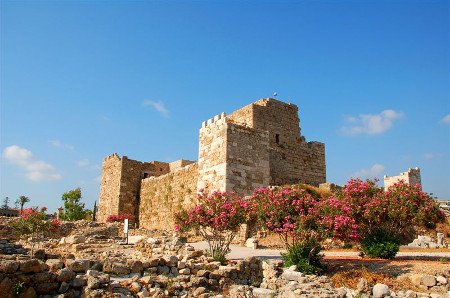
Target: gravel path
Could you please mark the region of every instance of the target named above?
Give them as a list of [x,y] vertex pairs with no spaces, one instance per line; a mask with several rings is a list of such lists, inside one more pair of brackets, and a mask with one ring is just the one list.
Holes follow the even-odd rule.
[[[253,249],[236,245],[230,245],[231,251],[227,258],[234,259],[243,259],[247,257],[256,256],[261,258],[272,259],[277,259],[281,258],[280,253],[283,251],[274,249],[259,249],[253,250]],[[430,252],[399,252],[396,257],[397,258],[450,258],[450,252]],[[359,252],[347,251],[324,251],[323,254],[327,257],[343,257],[354,258],[359,256]],[[207,249],[208,246],[206,242],[198,242],[194,243],[188,243],[197,249]]]

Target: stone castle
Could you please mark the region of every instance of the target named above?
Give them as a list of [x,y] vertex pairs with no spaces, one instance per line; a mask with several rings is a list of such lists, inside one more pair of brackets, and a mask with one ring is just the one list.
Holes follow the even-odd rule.
[[402,181],[406,184],[411,186],[418,185],[422,188],[421,181],[421,175],[420,170],[417,166],[416,168],[409,168],[408,171],[400,173],[400,175],[396,176],[389,176],[385,175],[384,180],[385,190],[389,189],[389,187],[400,181]]
[[272,98],[264,98],[246,106],[228,115],[222,113],[202,123],[199,134],[199,150],[198,161],[180,160],[168,163],[159,161],[141,162],[113,154],[103,159],[98,215],[98,221],[105,221],[109,215],[126,214],[133,214],[140,227],[151,229],[171,230],[173,226],[173,215],[180,210],[191,206],[197,202],[197,194],[200,189],[234,192],[241,195],[249,195],[257,188],[272,185],[303,183],[317,186],[326,181],[325,144],[318,142],[306,142],[300,131],[298,112],[298,107]]

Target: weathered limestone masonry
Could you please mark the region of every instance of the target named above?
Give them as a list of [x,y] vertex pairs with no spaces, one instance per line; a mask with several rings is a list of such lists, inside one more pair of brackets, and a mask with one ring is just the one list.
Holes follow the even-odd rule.
[[228,191],[233,191],[241,195],[251,194],[255,188],[272,185],[303,183],[317,186],[326,181],[325,144],[317,142],[306,142],[300,131],[297,105],[289,104],[270,98],[266,98],[255,102],[240,109],[227,116],[222,113],[202,123],[199,133],[199,156],[197,164],[191,161],[181,160],[169,163],[155,161],[149,162],[141,162],[129,159],[125,155],[121,158],[116,154],[106,157],[103,162],[98,221],[105,221],[110,214],[134,214],[138,223],[144,228],[170,230],[173,226],[173,217],[174,213],[195,203],[197,193],[200,189]]
[[178,168],[167,174],[157,177],[151,177],[142,180],[141,186],[139,210],[139,222],[141,227],[146,227],[154,229],[165,230],[173,229],[174,215],[177,212],[190,207],[196,202],[197,192],[198,164],[194,163]]
[[253,103],[235,112],[228,116],[230,120],[239,123],[243,123],[252,128],[259,130],[267,131],[269,138],[269,151],[270,185],[274,185],[291,184],[300,182],[317,186],[321,183],[326,182],[325,147],[324,143],[314,142],[306,142],[299,127],[298,108],[295,104],[289,104],[270,98],[266,98]]
[[404,181],[406,184],[411,185],[419,185],[421,188],[421,177],[420,170],[417,166],[416,168],[409,168],[408,171],[400,173],[400,175],[396,176],[386,176],[385,174],[384,178],[385,190],[386,190],[391,186],[396,183],[400,181]]

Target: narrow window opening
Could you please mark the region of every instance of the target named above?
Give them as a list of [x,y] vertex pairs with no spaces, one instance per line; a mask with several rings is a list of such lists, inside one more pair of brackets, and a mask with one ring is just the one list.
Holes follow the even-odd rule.
[[144,179],[149,177],[149,173],[145,172],[144,171],[143,176]]
[[161,173],[163,170],[163,168],[160,168]]
[[278,134],[276,134],[275,137],[276,144],[280,144],[280,135]]

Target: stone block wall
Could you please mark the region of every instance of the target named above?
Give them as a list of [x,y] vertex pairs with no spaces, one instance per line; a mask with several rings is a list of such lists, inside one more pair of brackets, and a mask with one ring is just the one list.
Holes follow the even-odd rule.
[[269,135],[267,131],[258,130],[242,125],[231,123],[227,123],[226,162],[226,191],[236,192],[241,195],[249,195],[257,188],[269,185],[270,181],[269,156]]
[[420,170],[417,166],[416,168],[409,168],[408,171],[400,173],[400,175],[396,176],[384,176],[384,180],[385,190],[386,190],[391,186],[396,183],[400,181],[402,181],[411,186],[418,185],[421,187],[421,177]]
[[270,185],[278,185],[298,183],[305,183],[317,186],[321,183],[326,182],[325,147],[324,143],[314,142],[306,142],[304,137],[301,134],[301,130],[299,124],[298,109],[297,105],[285,103],[271,98],[266,98],[255,102],[232,113],[229,117],[232,122],[240,123],[259,130],[267,131],[269,140]]
[[223,113],[207,121],[203,122],[199,134],[199,147],[198,170],[198,190],[203,189],[207,191],[218,190],[225,191],[226,173],[227,136],[227,126],[225,114]]
[[140,227],[150,229],[155,229],[173,231],[174,225],[174,214],[179,211],[193,206],[197,201],[197,189],[198,167],[198,163],[193,163],[186,166],[179,168],[173,172],[157,177],[151,177],[142,180],[140,193],[139,220]]
[[121,179],[121,160],[119,156],[115,153],[103,159],[102,168],[102,172],[100,184],[100,192],[97,216],[97,220],[102,222],[106,221],[107,216],[113,214],[119,214],[119,198]]
[[[112,154],[103,160],[102,169],[100,196],[99,200],[98,221],[104,222],[109,215],[124,214],[133,214],[137,220],[139,216],[137,213],[139,201],[140,182],[144,175],[153,175],[158,171],[164,173],[165,169],[156,168],[155,163],[147,163],[129,159],[126,156],[120,157],[116,154]],[[167,170],[168,172],[168,163]]]

